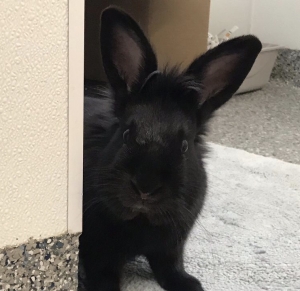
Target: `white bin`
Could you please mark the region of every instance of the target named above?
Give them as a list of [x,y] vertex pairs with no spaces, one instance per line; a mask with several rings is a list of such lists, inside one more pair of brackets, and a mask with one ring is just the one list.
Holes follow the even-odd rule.
[[282,48],[282,47],[276,45],[268,44],[263,44],[262,50],[258,56],[252,68],[244,81],[236,93],[236,94],[243,93],[259,89],[261,88],[269,82],[270,76],[276,60],[278,54],[278,50]]

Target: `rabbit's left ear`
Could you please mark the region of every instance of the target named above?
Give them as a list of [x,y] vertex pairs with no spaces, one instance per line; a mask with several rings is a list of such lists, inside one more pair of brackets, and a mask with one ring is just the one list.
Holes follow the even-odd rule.
[[[103,11],[101,19],[101,49],[104,68],[108,79],[112,88],[117,94],[116,98],[123,98],[141,84],[147,77],[151,73],[157,69],[157,62],[156,57],[152,49],[150,44],[139,26],[129,15],[117,8],[109,7]],[[125,100],[119,100],[117,99],[116,102],[122,102]]]
[[193,61],[186,71],[186,74],[191,75],[203,84],[200,91],[199,102],[201,106],[198,113],[198,117],[203,121],[209,118],[213,112],[230,99],[232,96],[238,89],[246,77],[253,65],[262,47],[261,42],[254,36],[249,35],[240,37],[227,41],[208,51],[203,55]]

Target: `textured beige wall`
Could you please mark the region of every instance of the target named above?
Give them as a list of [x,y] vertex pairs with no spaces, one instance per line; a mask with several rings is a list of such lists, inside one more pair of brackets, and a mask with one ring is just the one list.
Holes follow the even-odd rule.
[[68,139],[67,135],[68,91],[68,0],[55,1],[47,0],[6,0],[0,2],[0,226],[0,247],[17,244],[26,240],[30,237],[45,237],[59,234],[67,230],[67,151]]

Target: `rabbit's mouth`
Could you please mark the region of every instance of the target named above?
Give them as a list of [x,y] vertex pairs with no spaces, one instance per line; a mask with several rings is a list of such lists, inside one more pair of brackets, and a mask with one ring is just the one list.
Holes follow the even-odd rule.
[[131,200],[130,204],[129,208],[133,211],[132,212],[143,214],[147,214],[151,213],[155,211],[155,205],[157,204],[157,200],[151,199],[144,200],[140,198],[135,197],[135,199]]
[[135,194],[131,193],[133,194],[128,197],[127,195],[127,199],[123,199],[121,202],[123,205],[125,207],[134,213],[141,213],[145,214],[153,211],[155,207],[155,201],[148,199],[150,200],[144,200],[138,197]]
[[144,203],[142,202],[143,203],[138,203],[131,208],[136,212],[143,213],[148,213],[150,211],[150,207]]
[[157,197],[160,192],[161,192],[163,188],[161,185],[157,186],[154,190],[146,192],[141,191],[136,184],[136,183],[131,180],[130,183],[132,189],[139,201],[141,201],[146,202],[142,204],[144,205],[146,203],[150,203],[150,204],[157,201]]
[[164,196],[165,192],[165,188],[161,187],[157,188],[156,190],[151,193],[145,193],[141,192],[135,184],[131,182],[130,186],[126,192],[120,198],[122,205],[134,214],[154,214],[157,212],[157,208]]

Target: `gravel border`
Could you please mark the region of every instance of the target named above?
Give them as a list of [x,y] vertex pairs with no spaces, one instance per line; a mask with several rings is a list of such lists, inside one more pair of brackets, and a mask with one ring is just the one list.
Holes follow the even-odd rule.
[[78,241],[79,235],[69,235],[68,234],[58,237],[53,237],[45,239],[39,241],[31,240],[17,247],[8,248],[0,250],[0,290],[14,291],[18,290],[27,291],[53,290],[69,291],[73,291],[77,290],[78,280],[77,281],[78,267]]
[[294,86],[299,87],[300,87],[300,50],[282,49],[279,52],[276,62],[272,71],[272,75],[270,76],[274,79],[280,79]]

